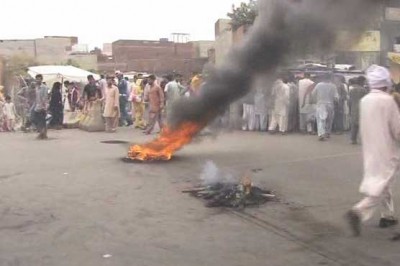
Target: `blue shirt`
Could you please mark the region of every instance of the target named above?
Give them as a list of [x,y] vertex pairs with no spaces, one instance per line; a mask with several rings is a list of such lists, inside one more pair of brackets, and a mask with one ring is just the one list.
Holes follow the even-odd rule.
[[125,79],[121,79],[118,84],[118,89],[121,96],[123,96],[128,97],[128,84],[126,80]]

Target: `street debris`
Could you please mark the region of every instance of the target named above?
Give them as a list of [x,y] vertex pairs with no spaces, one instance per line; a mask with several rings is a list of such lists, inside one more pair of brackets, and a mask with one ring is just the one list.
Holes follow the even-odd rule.
[[204,199],[206,207],[218,207],[241,208],[248,206],[255,206],[263,204],[276,198],[272,191],[262,189],[253,185],[252,181],[249,174],[244,175],[239,182],[234,182],[232,177],[221,175],[221,171],[211,162],[207,162],[201,177],[203,184],[195,186],[192,188],[186,189],[181,192],[187,193],[197,198]]
[[103,141],[100,141],[100,143],[105,144],[130,144],[130,142],[129,141],[119,140],[107,140]]
[[391,241],[399,241],[400,239],[400,233],[396,233],[391,239]]
[[242,183],[237,184],[233,183],[218,183],[205,187],[196,187],[192,189],[184,190],[183,193],[188,193],[195,197],[200,198],[206,201],[206,207],[229,207],[236,208],[249,206],[260,205],[272,200],[276,196],[270,191],[264,190],[256,186],[246,187]]
[[250,170],[254,173],[262,172],[264,170],[260,168],[257,168]]
[[113,256],[110,254],[107,254],[103,255],[103,258],[110,258]]

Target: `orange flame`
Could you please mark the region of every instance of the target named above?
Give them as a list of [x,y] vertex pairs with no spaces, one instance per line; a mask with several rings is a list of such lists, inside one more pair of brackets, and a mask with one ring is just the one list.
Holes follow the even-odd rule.
[[191,142],[194,136],[204,128],[204,124],[200,123],[190,122],[186,122],[179,126],[175,129],[171,129],[167,127],[163,129],[161,134],[156,139],[151,142],[141,145],[134,145],[130,147],[128,154],[128,158],[132,160],[144,161],[165,160],[170,160],[175,152],[182,148],[185,145]]

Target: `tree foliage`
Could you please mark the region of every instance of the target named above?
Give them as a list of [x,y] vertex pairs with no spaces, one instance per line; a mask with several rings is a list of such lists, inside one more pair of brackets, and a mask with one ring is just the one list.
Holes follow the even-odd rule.
[[252,25],[254,22],[258,14],[257,4],[257,0],[249,0],[249,2],[247,3],[243,2],[237,7],[233,6],[232,8],[232,12],[228,13],[227,15],[231,20],[231,24],[232,28],[234,31],[241,27],[241,26],[248,25]]

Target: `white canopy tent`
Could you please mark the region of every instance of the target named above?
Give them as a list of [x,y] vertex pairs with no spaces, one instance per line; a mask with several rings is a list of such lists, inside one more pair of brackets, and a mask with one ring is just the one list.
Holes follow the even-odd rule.
[[53,83],[57,82],[62,82],[67,80],[72,82],[72,81],[80,83],[87,83],[87,75],[93,75],[96,80],[100,79],[100,76],[96,74],[90,72],[70,65],[65,66],[61,65],[45,65],[41,66],[34,66],[28,68],[28,73],[33,79],[38,74],[43,74],[43,81],[47,83],[48,86],[52,86]]

